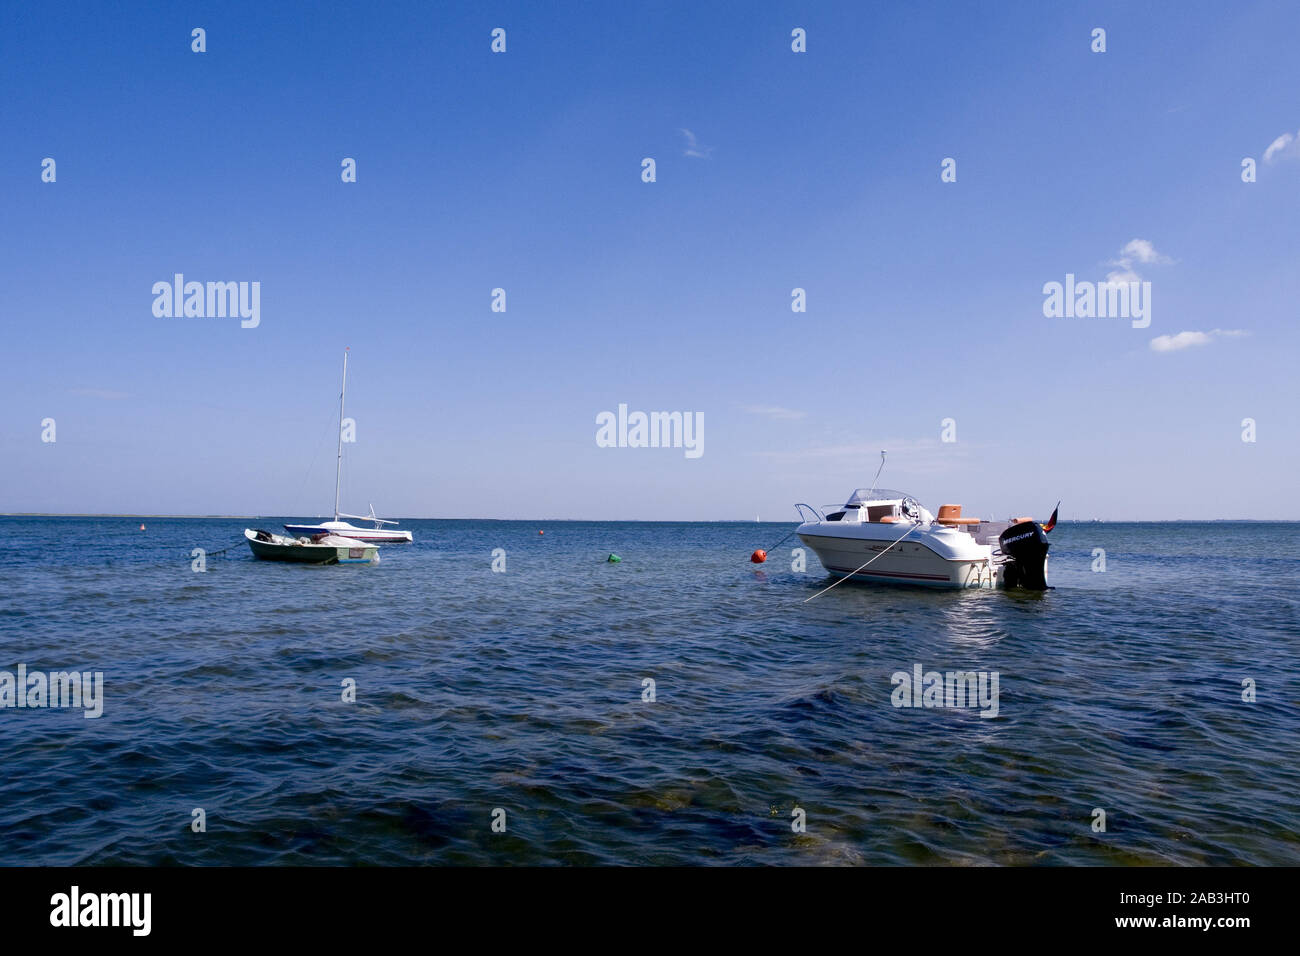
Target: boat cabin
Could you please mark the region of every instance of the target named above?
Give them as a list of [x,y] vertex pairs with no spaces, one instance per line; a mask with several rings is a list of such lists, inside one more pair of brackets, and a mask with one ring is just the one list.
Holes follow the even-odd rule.
[[829,511],[826,516],[826,521],[842,521],[850,523],[878,522],[883,523],[893,523],[908,518],[919,518],[922,510],[914,498],[902,492],[884,489],[862,489],[856,490],[839,510]]
[[[999,535],[1010,526],[1030,519],[1015,519],[1008,521],[996,521],[963,516],[961,504],[941,504],[937,517],[921,505],[915,497],[897,490],[861,488],[856,490],[842,506],[828,506],[822,512],[805,504],[795,505],[805,519],[814,523],[837,522],[848,525],[889,524],[913,522],[926,532],[943,536],[958,533],[971,536],[977,544],[996,547]],[[864,536],[887,538],[898,534],[882,529],[873,533],[864,528],[861,532]],[[807,513],[814,515],[811,519],[806,518]]]
[[911,520],[926,524],[936,524],[949,529],[967,532],[979,539],[984,539],[992,526],[990,522],[974,517],[963,517],[961,504],[945,504],[940,506],[938,517],[933,515],[912,496],[900,491],[884,489],[857,489],[842,507],[828,510],[824,520],[848,523],[894,523]]

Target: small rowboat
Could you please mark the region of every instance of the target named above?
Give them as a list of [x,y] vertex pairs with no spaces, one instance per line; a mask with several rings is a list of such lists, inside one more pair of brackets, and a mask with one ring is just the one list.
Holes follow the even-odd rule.
[[377,545],[333,534],[320,534],[295,538],[276,534],[261,529],[245,529],[245,537],[254,556],[259,559],[314,564],[336,564],[377,563],[379,559]]

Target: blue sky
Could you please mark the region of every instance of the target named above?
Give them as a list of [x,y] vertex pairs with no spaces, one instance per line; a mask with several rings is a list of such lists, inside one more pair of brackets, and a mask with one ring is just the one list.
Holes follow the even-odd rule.
[[[348,401],[359,439],[347,448],[343,507],[411,517],[794,520],[792,501],[833,502],[872,479],[882,447],[891,451],[882,483],[986,515],[1046,513],[1059,497],[1065,518],[1297,518],[1297,301],[1300,128],[1300,9],[1293,4],[817,4],[248,4],[6,5],[0,13],[0,302],[7,362],[0,388],[0,511],[320,514],[331,509],[337,389],[343,347],[352,349]],[[1131,269],[1152,286],[1152,320],[1045,318],[1043,284]],[[595,416],[618,407],[702,413],[705,454],[689,460],[680,449],[597,448]],[[261,320],[155,317],[151,287],[181,271],[192,281],[260,281]],[[340,181],[342,158],[357,160],[357,183]],[[793,28],[807,30],[807,53],[790,51]],[[940,182],[943,158],[957,160],[957,182]],[[489,50],[494,27],[507,30],[506,53]],[[807,312],[790,311],[793,288],[807,290]],[[191,52],[192,28],[205,28],[207,52]],[[642,158],[656,159],[657,182],[641,181]],[[1106,29],[1106,53],[1090,51],[1093,28]],[[42,158],[56,159],[56,182],[41,182]],[[1241,182],[1244,157],[1257,161],[1257,182]],[[507,312],[489,309],[496,287],[506,289]],[[940,441],[943,419],[956,420],[956,442]],[[44,418],[56,420],[57,441],[41,441]],[[1257,421],[1257,441],[1240,440],[1246,417]]]

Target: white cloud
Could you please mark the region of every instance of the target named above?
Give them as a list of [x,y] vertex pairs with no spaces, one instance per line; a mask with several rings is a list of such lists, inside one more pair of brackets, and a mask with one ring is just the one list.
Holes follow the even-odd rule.
[[1154,263],[1167,263],[1171,261],[1168,257],[1161,255],[1149,240],[1135,238],[1128,242],[1121,251],[1121,256],[1127,260],[1135,260],[1139,263],[1147,264]]
[[741,406],[742,411],[752,414],[764,416],[776,420],[796,420],[804,418],[807,413],[802,411],[793,410],[777,406],[751,405]]
[[[909,474],[937,474],[949,472],[983,446],[964,440],[954,443],[943,443],[938,439],[895,438],[881,442],[869,443],[856,442],[771,451],[754,452],[757,456],[767,459],[778,465],[814,465],[819,472],[840,470],[851,468],[869,469],[868,479],[879,464],[881,448],[888,449],[886,472],[903,472]],[[889,484],[882,476],[882,485]]]
[[1162,335],[1151,340],[1150,347],[1153,351],[1162,352],[1177,351],[1196,346],[1207,345],[1212,340],[1209,334],[1197,331],[1186,331],[1171,335]]
[[1188,348],[1210,344],[1215,338],[1226,337],[1239,337],[1249,334],[1244,330],[1232,330],[1214,329],[1209,332],[1191,331],[1185,331],[1172,335],[1161,335],[1151,340],[1150,347],[1153,351],[1160,352],[1180,351]]
[[699,145],[696,135],[689,129],[682,128],[678,131],[685,137],[686,145],[683,155],[698,158],[708,158],[712,151],[713,146],[703,146]]
[[1106,282],[1128,284],[1142,281],[1142,277],[1133,266],[1137,264],[1169,264],[1175,260],[1158,252],[1150,240],[1134,238],[1121,248],[1116,258],[1109,260],[1106,265],[1119,267],[1107,274]]
[[1283,154],[1290,156],[1300,154],[1300,150],[1287,150],[1292,144],[1300,145],[1295,135],[1287,133],[1280,134],[1266,149],[1262,157],[1266,163],[1271,163],[1276,156]]

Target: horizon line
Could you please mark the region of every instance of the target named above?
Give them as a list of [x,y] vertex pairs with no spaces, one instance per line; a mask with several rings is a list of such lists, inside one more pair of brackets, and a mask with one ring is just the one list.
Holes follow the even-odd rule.
[[[710,523],[777,524],[804,523],[795,519],[783,520],[751,521],[745,518],[680,519],[665,518],[653,519],[554,518],[436,517],[427,516],[390,519],[396,521],[494,521],[527,523],[550,522],[627,523]],[[90,518],[159,519],[201,520],[206,519],[235,520],[253,520],[294,517],[290,515],[175,514],[49,512],[0,512],[0,518],[67,517]],[[1057,524],[1128,523],[1200,523],[1222,522],[1253,523],[1298,523],[1300,518],[1176,518],[1118,519],[1108,518],[1059,518]],[[317,515],[315,519],[326,520],[324,516]]]

